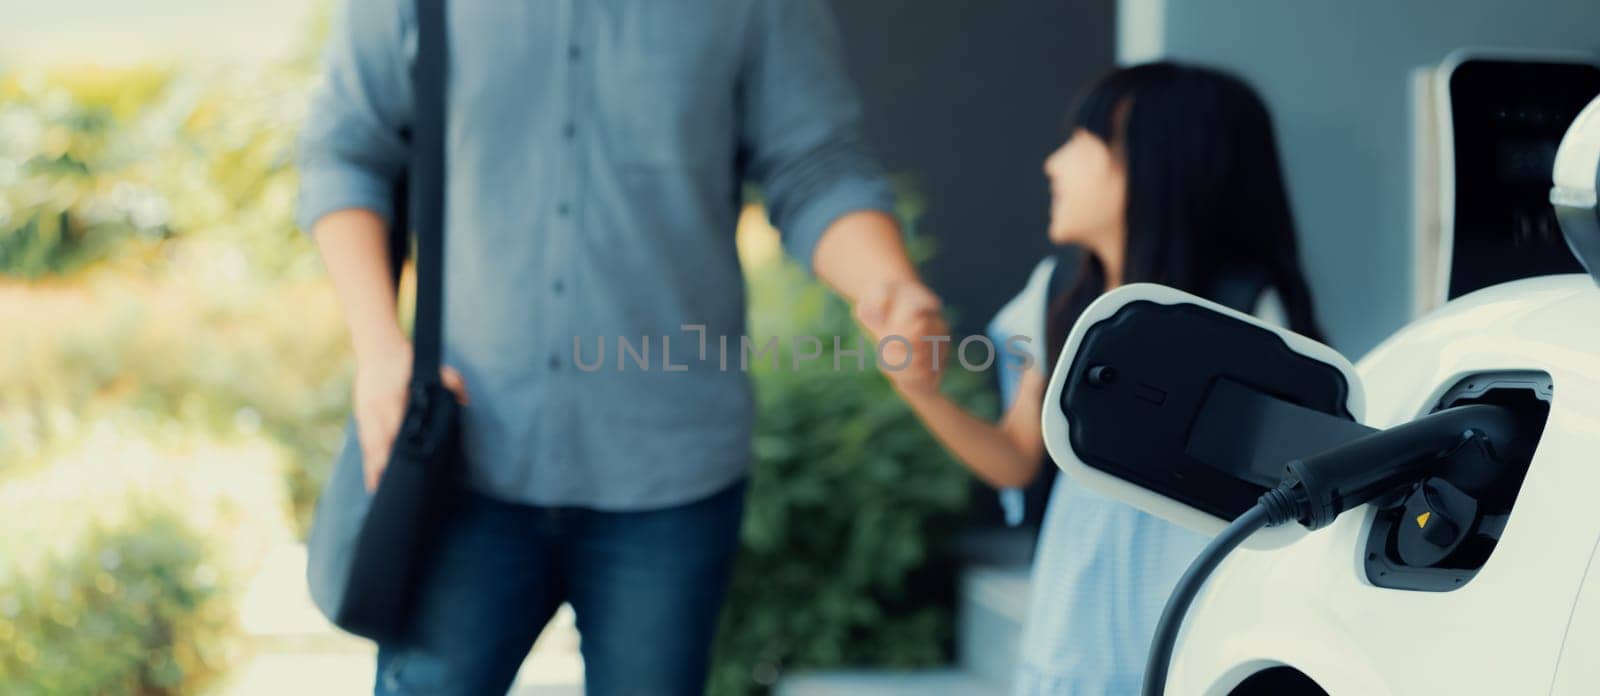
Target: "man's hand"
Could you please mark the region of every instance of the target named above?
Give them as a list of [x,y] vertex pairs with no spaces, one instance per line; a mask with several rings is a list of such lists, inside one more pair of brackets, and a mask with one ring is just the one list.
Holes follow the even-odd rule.
[[[375,491],[388,462],[393,443],[404,415],[412,364],[412,350],[409,343],[400,343],[387,352],[358,362],[354,383],[353,404],[363,456],[364,481],[368,491]],[[464,379],[455,369],[446,366],[440,369],[441,380],[463,406],[469,402]]]
[[[899,226],[892,217],[879,211],[865,210],[848,213],[832,223],[824,232],[813,253],[812,262],[815,273],[844,298],[853,302],[856,317],[876,343],[895,336],[884,345],[879,360],[894,386],[905,396],[937,392],[942,365],[951,348],[939,298],[921,282],[908,256]],[[924,340],[936,336],[938,341]]]
[[[951,349],[948,337],[949,329],[941,313],[942,303],[930,289],[920,283],[907,281],[887,281],[869,290],[855,306],[855,315],[876,343],[888,337],[899,337],[882,344],[881,361],[885,372],[898,390],[909,393],[925,393],[937,390],[945,362]],[[928,340],[930,336],[941,340]]]

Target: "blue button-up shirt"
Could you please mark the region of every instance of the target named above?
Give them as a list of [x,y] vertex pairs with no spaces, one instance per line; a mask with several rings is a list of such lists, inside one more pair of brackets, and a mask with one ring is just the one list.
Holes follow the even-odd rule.
[[[736,354],[724,366],[715,347],[720,335],[737,347],[746,323],[744,289],[733,237],[744,181],[756,183],[790,253],[808,266],[815,242],[835,219],[854,210],[892,210],[891,189],[860,143],[860,106],[842,66],[837,32],[822,0],[463,0],[449,3],[448,189],[446,195],[445,361],[462,371],[472,396],[463,424],[472,487],[489,495],[525,503],[627,510],[660,507],[698,499],[737,480],[747,470],[754,404]],[[399,134],[410,121],[416,33],[411,0],[351,0],[336,25],[326,56],[326,81],[313,98],[299,158],[302,227],[333,211],[356,207],[391,214],[390,184],[409,159]],[[618,336],[634,346],[650,341],[647,370],[619,355]],[[574,338],[581,338],[583,363],[593,366],[603,342],[601,369],[582,369],[575,357]],[[699,333],[714,347],[701,360]]]

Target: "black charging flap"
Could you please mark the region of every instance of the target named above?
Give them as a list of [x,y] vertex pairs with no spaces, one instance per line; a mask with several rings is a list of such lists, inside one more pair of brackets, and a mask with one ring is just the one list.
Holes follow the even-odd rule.
[[[1127,497],[1138,507],[1175,504],[1225,522],[1239,515],[1280,478],[1283,463],[1349,437],[1342,427],[1359,428],[1352,410],[1353,368],[1331,348],[1204,300],[1162,286],[1130,285],[1105,295],[1086,311],[1068,342],[1051,388],[1071,452],[1062,466],[1081,465],[1142,489]],[[1047,442],[1052,429],[1047,408]],[[1051,442],[1058,463],[1064,457]],[[1166,501],[1152,502],[1148,492]]]

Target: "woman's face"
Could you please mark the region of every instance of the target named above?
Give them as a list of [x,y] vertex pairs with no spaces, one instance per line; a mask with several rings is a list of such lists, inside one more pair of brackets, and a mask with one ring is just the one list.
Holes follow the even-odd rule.
[[1103,248],[1107,244],[1122,244],[1125,233],[1126,177],[1122,162],[1107,144],[1093,133],[1080,128],[1059,148],[1046,159],[1044,169],[1051,186],[1052,198],[1049,238],[1055,244],[1078,244],[1094,248]]

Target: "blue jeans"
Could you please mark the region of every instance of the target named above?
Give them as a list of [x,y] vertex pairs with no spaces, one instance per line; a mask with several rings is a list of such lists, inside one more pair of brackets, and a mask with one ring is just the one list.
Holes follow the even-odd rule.
[[438,552],[422,584],[411,638],[402,644],[379,644],[376,694],[504,694],[533,643],[562,601],[572,605],[580,635],[587,693],[599,696],[634,694],[698,694],[704,691],[710,648],[737,547],[745,487],[743,481],[702,500],[675,507],[641,512],[607,512],[578,508],[537,507],[504,502],[473,494],[466,495],[443,533]]

